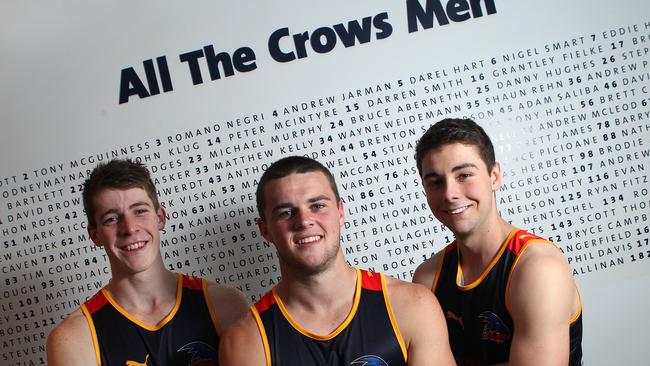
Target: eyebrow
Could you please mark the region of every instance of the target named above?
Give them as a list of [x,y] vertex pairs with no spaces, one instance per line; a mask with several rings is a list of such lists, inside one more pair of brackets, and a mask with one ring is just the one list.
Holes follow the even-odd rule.
[[[330,201],[332,200],[329,196],[322,194],[307,199],[307,202],[311,203],[321,201]],[[270,212],[275,212],[282,209],[294,207],[294,205],[289,203],[280,203],[273,207],[272,211]]]
[[332,199],[328,196],[323,194],[316,196],[309,199],[308,198],[308,202],[315,202],[324,200],[329,201]]
[[[129,206],[128,209],[131,209],[142,206],[153,207],[148,202],[144,201],[137,201]],[[106,211],[100,215],[100,218],[104,218],[106,215],[113,214],[119,214],[120,210],[113,208]]]
[[[464,163],[453,167],[451,170],[453,172],[467,168],[473,168],[478,169],[478,166],[472,163]],[[425,180],[431,178],[435,178],[441,176],[437,173],[435,172],[431,172],[425,175],[424,175],[422,179]]]

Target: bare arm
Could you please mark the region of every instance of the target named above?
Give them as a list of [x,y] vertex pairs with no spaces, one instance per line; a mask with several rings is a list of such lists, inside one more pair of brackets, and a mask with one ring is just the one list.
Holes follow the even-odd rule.
[[387,285],[390,299],[397,324],[406,346],[408,355],[408,365],[456,365],[450,348],[446,323],[438,301],[430,290],[422,286],[401,281],[387,277]]
[[81,310],[77,310],[71,314],[49,334],[46,348],[48,365],[53,366],[85,366],[98,364],[94,348],[89,325]]
[[531,244],[523,254],[512,275],[508,297],[515,330],[511,348],[509,365],[567,365],[569,357],[569,328],[572,317],[579,311],[580,302],[578,293],[568,265],[558,249],[550,245],[542,244]]
[[242,365],[263,366],[267,365],[264,347],[258,326],[251,312],[246,315],[228,329],[221,339],[219,347],[219,365],[224,366],[238,366]]
[[218,284],[212,282],[208,282],[208,293],[210,297],[211,303],[218,319],[222,333],[229,327],[244,315],[245,315],[249,308],[249,306],[243,294],[238,290],[232,287]]

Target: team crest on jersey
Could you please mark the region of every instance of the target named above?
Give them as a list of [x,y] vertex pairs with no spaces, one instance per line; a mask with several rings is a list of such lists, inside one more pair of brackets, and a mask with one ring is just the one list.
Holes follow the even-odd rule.
[[503,343],[510,339],[511,334],[510,330],[500,318],[494,313],[489,311],[485,311],[479,315],[479,319],[481,319],[483,326],[481,336],[482,340],[489,340],[499,344]]
[[352,366],[389,366],[381,357],[373,355],[366,355],[360,357],[356,359],[349,364]]
[[190,357],[190,362],[188,366],[218,366],[218,357],[216,349],[205,343],[200,341],[196,341],[184,345],[176,352],[183,352],[187,353]]

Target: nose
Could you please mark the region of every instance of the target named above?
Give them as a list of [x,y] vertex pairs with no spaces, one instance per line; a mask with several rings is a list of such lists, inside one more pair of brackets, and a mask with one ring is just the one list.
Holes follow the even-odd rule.
[[123,235],[127,236],[132,234],[136,232],[138,228],[136,222],[134,218],[127,214],[123,215],[119,222],[120,226],[120,231]]
[[294,227],[297,229],[303,229],[309,227],[313,224],[311,213],[309,210],[300,208],[301,209],[296,209],[294,220]]
[[459,198],[459,185],[452,179],[448,179],[445,183],[444,192],[444,199],[450,202],[455,200]]

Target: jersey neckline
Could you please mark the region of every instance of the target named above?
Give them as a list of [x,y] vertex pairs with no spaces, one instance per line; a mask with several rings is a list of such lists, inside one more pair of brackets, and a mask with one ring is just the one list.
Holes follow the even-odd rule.
[[296,330],[305,336],[320,341],[326,341],[334,338],[339,334],[350,324],[356,313],[360,301],[362,278],[359,268],[355,268],[356,274],[356,284],[355,293],[352,306],[347,316],[341,324],[329,334],[325,335],[320,335],[307,330],[302,327],[292,318],[276,291],[275,287],[271,290],[276,303],[278,304],[278,307],[285,318],[291,325]]
[[522,229],[516,228],[510,232],[505,240],[501,245],[499,249],[492,259],[489,265],[485,269],[479,277],[472,282],[468,284],[461,284],[465,282],[460,280],[463,278],[463,273],[461,264],[460,249],[458,245],[456,246],[457,254],[457,269],[456,284],[461,291],[465,291],[470,290],[481,284],[483,280],[488,274],[496,264],[500,258],[515,234]]
[[149,331],[157,331],[172,320],[180,307],[182,294],[183,282],[183,276],[179,272],[177,275],[178,279],[175,305],[174,306],[167,316],[166,316],[157,324],[152,326],[145,323],[136,318],[118,304],[112,297],[105,287],[101,291],[108,301],[118,312],[137,325]]

